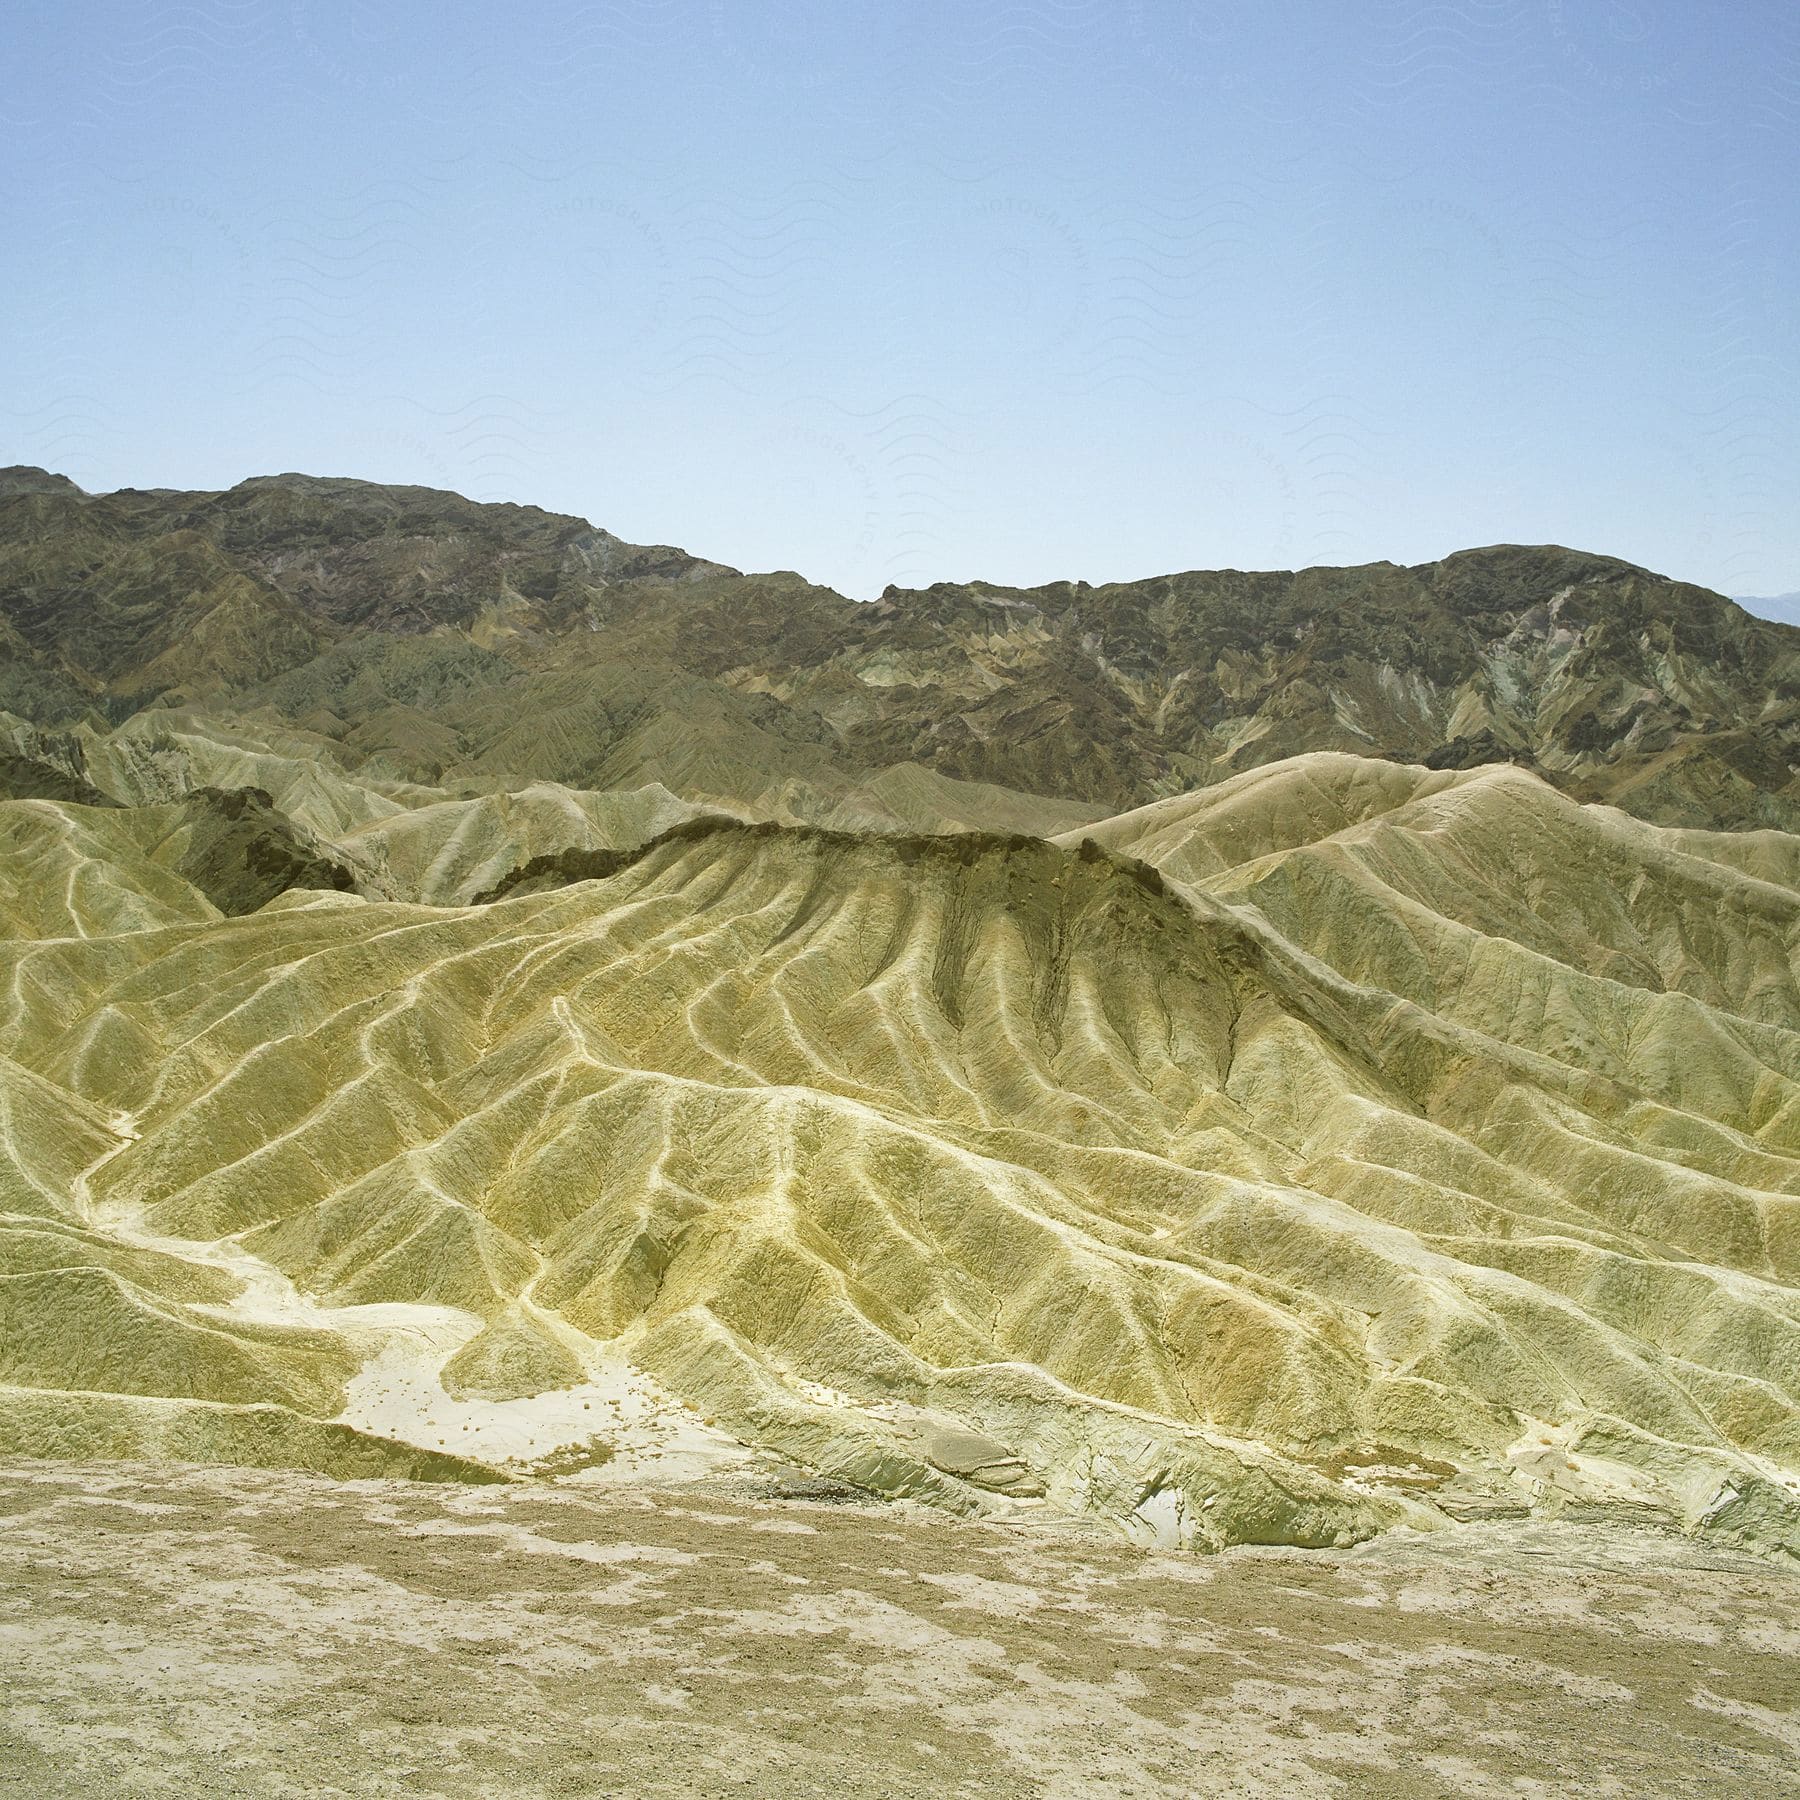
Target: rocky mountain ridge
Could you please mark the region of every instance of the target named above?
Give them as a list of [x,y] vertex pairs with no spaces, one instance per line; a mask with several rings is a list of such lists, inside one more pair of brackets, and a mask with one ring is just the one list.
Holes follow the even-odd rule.
[[184,706],[313,733],[344,766],[387,780],[494,787],[539,780],[606,788],[659,782],[687,796],[809,817],[898,766],[1111,812],[1213,783],[1294,754],[1333,750],[1457,768],[1513,760],[1582,799],[1605,800],[1662,823],[1695,827],[1790,826],[1800,803],[1800,631],[1752,617],[1726,598],[1611,558],[1551,546],[1472,549],[1433,563],[1261,573],[1196,571],[1106,586],[945,584],[857,603],[791,574],[747,575],[667,546],[634,546],[577,518],[421,489],[291,475],[253,479],[218,494],[131,490],[89,497],[59,476],[0,471],[0,707],[44,725],[117,721],[142,706]]

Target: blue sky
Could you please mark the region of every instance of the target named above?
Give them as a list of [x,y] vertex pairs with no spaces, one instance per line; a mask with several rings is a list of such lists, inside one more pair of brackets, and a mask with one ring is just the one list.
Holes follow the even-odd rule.
[[1800,10],[1775,0],[1471,0],[1210,5],[1101,0],[867,6],[710,0],[472,7],[272,0],[116,5],[14,0],[0,29],[7,78],[0,458],[58,467],[88,486],[216,486],[283,468],[425,483],[579,512],[633,540],[674,542],[747,568],[791,567],[859,596],[936,579],[1116,579],[1178,568],[1424,560],[1473,543],[1552,540],[1610,552],[1738,594],[1800,586]]

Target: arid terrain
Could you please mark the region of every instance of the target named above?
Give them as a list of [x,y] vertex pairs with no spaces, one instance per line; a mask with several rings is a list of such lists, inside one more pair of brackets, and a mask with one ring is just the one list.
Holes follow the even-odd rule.
[[253,1471],[36,1464],[0,1469],[0,1792],[22,1796],[160,1795],[805,1796],[834,1792],[880,1797],[1319,1796],[1790,1796],[1800,1767],[1800,1582],[1752,1559],[1606,1523],[1464,1526],[1427,1536],[1388,1536],[1348,1553],[1246,1548],[1210,1557],[1145,1552],[1073,1532],[971,1523],[915,1506],[786,1501],[715,1489],[458,1488],[373,1480],[345,1484]]
[[20,1792],[1334,1794],[1794,1792],[1800,1423],[1800,633],[1627,563],[1550,546],[1477,549],[1435,563],[1008,590],[977,582],[856,603],[788,575],[754,576],[535,509],[289,475],[214,493],[86,493],[40,470],[0,476],[0,1389],[9,1780]]

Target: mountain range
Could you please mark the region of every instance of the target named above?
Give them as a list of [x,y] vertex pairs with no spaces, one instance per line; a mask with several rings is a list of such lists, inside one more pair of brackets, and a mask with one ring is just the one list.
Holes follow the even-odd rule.
[[1193,572],[1107,586],[943,584],[859,604],[792,574],[744,575],[669,547],[629,545],[579,519],[425,490],[291,476],[251,480],[223,493],[134,492],[86,496],[63,478],[17,467],[0,477],[0,707],[49,726],[195,708],[305,734],[329,763],[386,781],[492,789],[535,779],[606,790],[658,780],[675,790],[817,820],[895,770],[1035,795],[1100,816],[1315,749],[1394,757],[1444,768],[1512,760],[1583,800],[1603,800],[1665,825],[1791,827],[1800,715],[1800,638],[1721,597],[1609,558],[1547,546],[1486,548],[1410,569],[1388,564],[1284,574]]
[[219,492],[84,493],[59,475],[0,471],[0,1443],[11,1454],[169,1457],[453,1479],[835,1481],[974,1514],[1071,1520],[1154,1543],[1346,1542],[1387,1526],[1565,1510],[1652,1521],[1781,1554],[1800,1538],[1800,632],[1617,559],[1550,546],[1474,549],[1425,566],[1181,574],[1107,586],[944,584],[858,603],[787,573],[752,575],[533,508],[350,481],[278,475]]

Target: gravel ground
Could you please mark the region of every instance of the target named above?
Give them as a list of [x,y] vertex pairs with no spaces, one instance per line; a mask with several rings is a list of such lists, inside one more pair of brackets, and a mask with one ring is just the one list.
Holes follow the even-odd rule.
[[1784,1796],[1800,1793],[1800,1577],[1768,1564],[1603,1524],[1490,1523],[1333,1553],[1246,1549],[1211,1558],[1136,1550],[1067,1529],[977,1525],[911,1507],[758,1496],[747,1488],[593,1489],[545,1483],[482,1490],[391,1482],[340,1484],[266,1471],[15,1463],[0,1470],[0,1791],[6,1795],[911,1796]]

